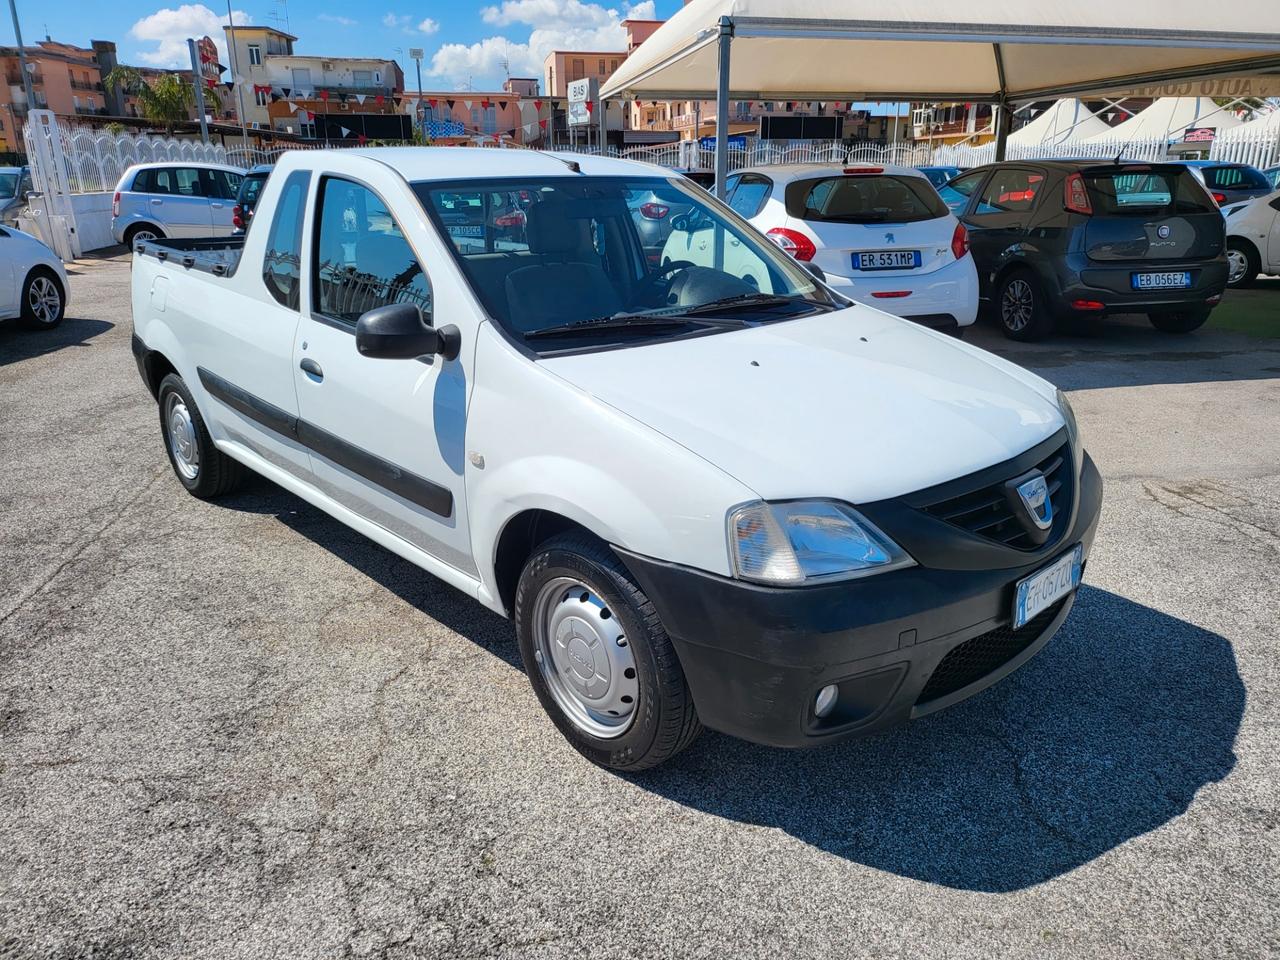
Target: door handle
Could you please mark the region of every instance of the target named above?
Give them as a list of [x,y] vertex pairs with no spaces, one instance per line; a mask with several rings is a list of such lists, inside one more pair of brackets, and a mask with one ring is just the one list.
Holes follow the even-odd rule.
[[153,205],[159,205],[163,203],[163,200],[158,198],[152,198],[149,202]]
[[314,382],[321,382],[323,379],[323,372],[322,368],[317,362],[310,358],[304,358],[299,365],[301,370]]
[[224,205],[220,202],[212,202],[211,207],[215,209],[221,209]]

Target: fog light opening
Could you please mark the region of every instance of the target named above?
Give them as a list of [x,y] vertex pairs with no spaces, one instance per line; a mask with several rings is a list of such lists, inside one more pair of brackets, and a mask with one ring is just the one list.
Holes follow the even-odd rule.
[[815,700],[814,713],[820,719],[829,716],[834,709],[837,703],[839,692],[838,686],[830,684],[820,690]]

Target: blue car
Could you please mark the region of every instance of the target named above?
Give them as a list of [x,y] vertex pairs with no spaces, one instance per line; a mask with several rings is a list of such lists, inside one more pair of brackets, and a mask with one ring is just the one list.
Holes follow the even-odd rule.
[[1270,193],[1275,187],[1261,170],[1246,164],[1207,160],[1174,161],[1188,167],[1220,206],[1247,200]]
[[952,179],[960,175],[966,168],[954,166],[919,166],[915,168],[923,173],[935,188],[939,189]]

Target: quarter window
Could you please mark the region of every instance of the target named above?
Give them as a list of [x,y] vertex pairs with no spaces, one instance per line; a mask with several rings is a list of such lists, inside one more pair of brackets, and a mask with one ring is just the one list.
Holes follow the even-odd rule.
[[313,287],[317,313],[353,325],[365,311],[393,303],[414,303],[427,313],[431,307],[431,290],[427,277],[400,228],[381,199],[371,189],[350,181],[332,177],[322,180],[318,220]]
[[295,171],[285,180],[271,225],[264,257],[263,278],[268,291],[279,304],[294,310],[299,310],[300,282],[300,259],[302,243],[303,219],[310,174],[303,171]]
[[760,210],[769,194],[771,186],[770,182],[762,177],[748,176],[743,176],[733,193],[729,203],[732,209],[744,218],[749,219],[755,216]]
[[979,215],[1027,211],[1035,206],[1036,198],[1044,184],[1044,175],[1032,171],[1013,168],[997,168],[988,181],[980,197],[975,213]]

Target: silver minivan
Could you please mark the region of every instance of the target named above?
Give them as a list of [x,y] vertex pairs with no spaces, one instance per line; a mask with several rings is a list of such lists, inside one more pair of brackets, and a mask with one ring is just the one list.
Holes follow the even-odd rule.
[[233,228],[233,210],[244,169],[221,164],[161,162],[133,165],[122,176],[114,191],[112,211],[112,230],[115,241],[132,246],[135,241],[167,237],[206,237],[231,235]]

